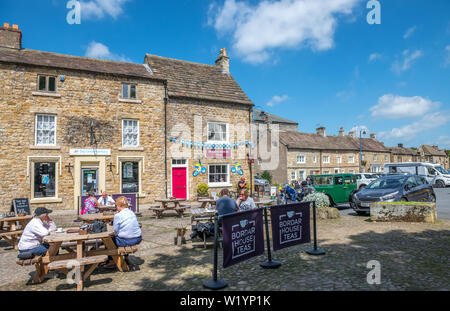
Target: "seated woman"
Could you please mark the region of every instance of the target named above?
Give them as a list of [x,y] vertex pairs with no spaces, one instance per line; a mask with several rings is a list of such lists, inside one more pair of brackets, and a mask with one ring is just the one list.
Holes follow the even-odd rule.
[[115,234],[115,244],[120,247],[126,246],[130,246],[139,244],[142,240],[142,235],[140,227],[136,216],[133,211],[128,208],[128,202],[127,198],[122,196],[116,200],[116,208],[118,212],[114,215],[113,226]]
[[88,194],[90,196],[85,200],[84,205],[85,207],[82,209],[81,214],[94,214],[99,212],[98,208],[96,208],[100,205],[99,203],[95,197],[95,192],[91,190],[90,190]]
[[239,211],[245,211],[258,208],[256,206],[256,205],[251,197],[249,197],[249,193],[248,190],[242,190],[240,194],[240,196],[236,203],[237,203],[238,207],[239,207]]
[[44,207],[38,207],[35,211],[33,219],[27,224],[21,237],[18,245],[19,253],[30,253],[34,256],[43,256],[46,254],[50,244],[42,243],[42,239],[53,231],[56,231],[56,226],[55,224],[48,215],[53,210],[49,210]]

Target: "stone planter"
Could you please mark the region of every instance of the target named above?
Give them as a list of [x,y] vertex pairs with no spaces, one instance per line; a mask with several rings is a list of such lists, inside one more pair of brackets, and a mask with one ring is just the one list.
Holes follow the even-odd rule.
[[[340,214],[338,209],[331,207],[317,207],[316,210],[316,215],[317,219],[335,219],[340,218]],[[313,214],[313,209],[311,207],[311,218]]]
[[371,220],[376,221],[384,221],[407,222],[416,222],[433,223],[437,220],[436,203],[408,202],[378,202],[371,204],[370,210]]

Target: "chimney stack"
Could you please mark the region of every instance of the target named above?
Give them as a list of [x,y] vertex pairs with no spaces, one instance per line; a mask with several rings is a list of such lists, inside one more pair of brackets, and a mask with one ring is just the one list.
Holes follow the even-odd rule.
[[22,47],[22,34],[18,27],[19,26],[14,24],[11,28],[8,23],[4,23],[3,27],[0,28],[0,47],[15,49],[21,49]]
[[316,129],[316,130],[317,135],[319,135],[323,137],[326,137],[326,128],[324,127],[320,127]]
[[350,131],[348,134],[349,137],[356,138],[356,131]]
[[398,146],[400,148],[404,148],[403,144],[401,143],[399,143]]
[[220,54],[216,61],[215,62],[216,66],[217,66],[222,69],[222,72],[225,73],[229,73],[229,58],[226,54],[226,48],[224,48],[220,50]]
[[370,133],[370,138],[376,140],[376,134],[374,133]]
[[340,137],[344,136],[344,130],[342,126],[341,125],[339,132],[339,136],[342,136]]

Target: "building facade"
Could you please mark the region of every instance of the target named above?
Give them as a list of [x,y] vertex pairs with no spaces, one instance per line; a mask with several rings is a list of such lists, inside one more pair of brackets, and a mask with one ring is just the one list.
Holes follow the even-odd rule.
[[[250,178],[246,156],[249,139],[250,114],[253,104],[225,68],[228,64],[225,50],[221,53],[215,66],[171,60],[164,61],[169,66],[180,63],[185,73],[211,81],[191,81],[188,76],[181,77],[189,82],[181,85],[172,77],[179,69],[170,73],[152,57],[146,57],[144,64],[109,61],[23,49],[21,44],[22,34],[18,27],[5,24],[0,30],[0,75],[2,87],[0,93],[0,171],[1,211],[9,211],[12,198],[29,198],[32,208],[43,206],[53,209],[77,209],[81,196],[93,189],[97,194],[104,190],[110,193],[136,193],[141,204],[152,203],[157,198],[174,195],[196,200],[196,188],[199,183],[207,183],[212,191],[227,187],[232,189],[239,178],[230,172],[235,162],[240,162],[245,176]],[[192,155],[172,153],[177,144],[170,140],[170,135],[205,144],[205,148],[180,147],[190,151]],[[207,173],[194,178],[195,164],[201,162],[207,169]],[[236,136],[244,143],[234,149],[218,148],[224,144],[233,144]],[[200,137],[195,137],[193,128],[199,119]],[[207,148],[206,142],[214,142],[217,146]],[[232,134],[234,127],[239,129],[239,135]]]
[[438,149],[438,146],[422,145],[417,149],[421,159],[421,161],[426,162],[438,163],[441,164],[444,169],[447,170],[450,168],[449,163],[449,158],[446,152]]

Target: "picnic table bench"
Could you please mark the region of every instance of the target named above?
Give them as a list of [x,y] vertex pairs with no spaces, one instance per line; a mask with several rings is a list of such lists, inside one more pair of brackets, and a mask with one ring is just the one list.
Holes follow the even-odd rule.
[[167,199],[157,199],[154,201],[159,202],[161,203],[159,204],[154,204],[150,206],[149,210],[153,211],[156,214],[157,218],[161,218],[161,217],[165,211],[169,211],[173,210],[179,215],[177,216],[183,217],[184,211],[190,207],[190,205],[186,204],[179,204],[182,202],[187,200],[185,199],[169,198]]
[[20,238],[23,233],[23,229],[25,228],[27,224],[34,216],[29,215],[25,216],[6,217],[0,219],[0,239],[4,239],[7,243],[11,245],[17,250],[18,248],[18,242]]

